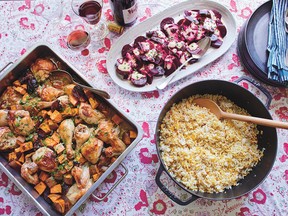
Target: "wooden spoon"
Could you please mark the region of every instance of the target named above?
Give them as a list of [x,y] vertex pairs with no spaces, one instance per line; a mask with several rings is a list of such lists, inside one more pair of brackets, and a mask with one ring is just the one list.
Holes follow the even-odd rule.
[[194,99],[193,102],[202,107],[204,107],[208,108],[211,112],[215,114],[218,119],[224,118],[227,119],[231,119],[248,122],[254,123],[259,125],[263,125],[265,126],[281,128],[288,129],[288,123],[261,118],[249,116],[241,115],[237,114],[229,113],[222,111],[220,107],[213,101],[209,99],[197,98],[199,99]]

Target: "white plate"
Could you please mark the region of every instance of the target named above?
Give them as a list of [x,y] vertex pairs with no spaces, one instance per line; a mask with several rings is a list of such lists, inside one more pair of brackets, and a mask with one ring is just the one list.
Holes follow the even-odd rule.
[[220,4],[212,1],[202,0],[203,1],[195,0],[188,0],[190,1],[183,2],[173,6],[161,12],[141,23],[137,25],[130,29],[126,32],[114,43],[109,52],[107,56],[107,61],[106,63],[109,75],[110,75],[114,82],[123,88],[135,92],[147,92],[157,90],[156,86],[162,82],[164,77],[154,77],[152,84],[142,87],[138,87],[134,86],[128,81],[121,78],[116,72],[115,64],[117,59],[121,57],[121,53],[122,47],[126,44],[131,44],[137,36],[145,35],[147,31],[158,28],[160,30],[160,23],[164,18],[169,17],[173,17],[177,22],[177,17],[183,17],[184,13],[183,14],[184,10],[195,9],[214,9],[220,12],[222,16],[222,20],[227,29],[227,34],[224,39],[222,46],[218,49],[210,48],[205,56],[204,56],[197,62],[180,71],[172,80],[170,84],[179,80],[197,71],[218,58],[224,54],[228,50],[235,40],[236,36],[236,24],[235,20],[233,16],[227,8]]

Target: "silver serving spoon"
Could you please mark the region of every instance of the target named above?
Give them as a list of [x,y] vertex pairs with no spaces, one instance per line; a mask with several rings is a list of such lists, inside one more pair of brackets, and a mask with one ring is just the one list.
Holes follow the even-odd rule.
[[213,100],[201,98],[197,98],[199,99],[194,99],[193,102],[202,107],[205,107],[211,111],[218,119],[223,119],[221,118],[227,119],[231,119],[248,122],[254,123],[260,125],[268,126],[271,127],[275,127],[279,128],[288,129],[288,123],[284,122],[267,119],[256,117],[249,116],[237,114],[225,112],[221,110],[221,109]]
[[208,37],[206,37],[197,42],[198,45],[201,50],[197,54],[193,54],[192,57],[189,58],[180,66],[171,74],[167,77],[165,78],[163,82],[156,86],[157,89],[161,90],[165,88],[175,76],[190,60],[194,59],[198,59],[202,57],[207,51],[210,46],[211,42],[211,39]]
[[64,70],[58,69],[51,71],[50,75],[49,77],[53,79],[53,75],[57,80],[57,77],[61,77],[66,79],[67,83],[73,83],[77,85],[83,87],[81,88],[87,89],[96,94],[107,99],[110,99],[110,95],[105,91],[97,89],[92,88],[85,85],[80,84],[74,80],[70,73]]

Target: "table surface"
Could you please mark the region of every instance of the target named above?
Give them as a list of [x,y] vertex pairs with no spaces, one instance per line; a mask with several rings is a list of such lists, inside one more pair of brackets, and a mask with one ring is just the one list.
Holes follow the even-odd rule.
[[[229,50],[222,57],[195,73],[171,85],[164,90],[142,93],[130,92],[121,88],[113,82],[106,70],[106,56],[112,44],[117,42],[118,35],[111,33],[102,41],[89,47],[90,55],[84,56],[79,52],[69,50],[65,45],[63,32],[56,26],[68,22],[80,21],[73,13],[70,6],[70,1],[64,1],[63,12],[59,22],[48,21],[38,16],[35,6],[35,1],[25,0],[21,1],[0,1],[0,68],[4,67],[8,62],[15,62],[36,43],[41,42],[48,43],[53,49],[61,54],[90,80],[92,85],[107,91],[111,94],[113,102],[140,124],[145,132],[143,138],[139,143],[123,161],[129,171],[127,176],[103,202],[98,202],[91,197],[76,211],[75,215],[190,215],[288,215],[288,131],[283,129],[277,129],[278,137],[278,150],[276,160],[273,168],[269,175],[262,184],[246,195],[239,198],[227,201],[212,201],[204,199],[198,199],[189,205],[181,206],[170,200],[157,186],[155,182],[155,176],[159,167],[159,161],[155,145],[155,128],[157,118],[163,105],[172,95],[185,86],[194,82],[207,79],[219,79],[231,81],[243,76],[253,77],[242,67],[236,50],[237,39]],[[0,170],[0,215],[38,215],[42,214],[27,197],[13,183],[4,173]],[[228,8],[235,17],[238,31],[242,25],[252,12],[267,0],[217,0]],[[261,83],[261,85],[269,91],[273,98],[269,110],[274,120],[288,121],[288,89],[273,87]],[[180,0],[138,0],[139,17],[135,25],[151,17],[157,13],[180,2]],[[102,19],[108,21],[113,20],[108,0],[104,0]],[[107,182],[102,184],[98,190],[98,194],[104,194],[113,184],[114,178],[110,178]],[[163,182],[170,188],[178,188],[173,181],[164,175]],[[244,81],[243,86],[252,92],[257,91]],[[121,172],[121,168],[117,168],[117,172]]]

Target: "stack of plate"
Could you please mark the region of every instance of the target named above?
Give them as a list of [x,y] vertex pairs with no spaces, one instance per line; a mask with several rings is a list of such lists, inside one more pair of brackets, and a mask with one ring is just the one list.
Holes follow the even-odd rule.
[[267,84],[280,87],[285,87],[284,85],[274,80],[268,79],[268,70],[267,66],[268,54],[267,50],[268,38],[268,26],[270,14],[272,6],[272,1],[268,1],[255,10],[255,11],[242,27],[238,37],[238,53],[241,61],[244,67],[254,76],[261,81]]

